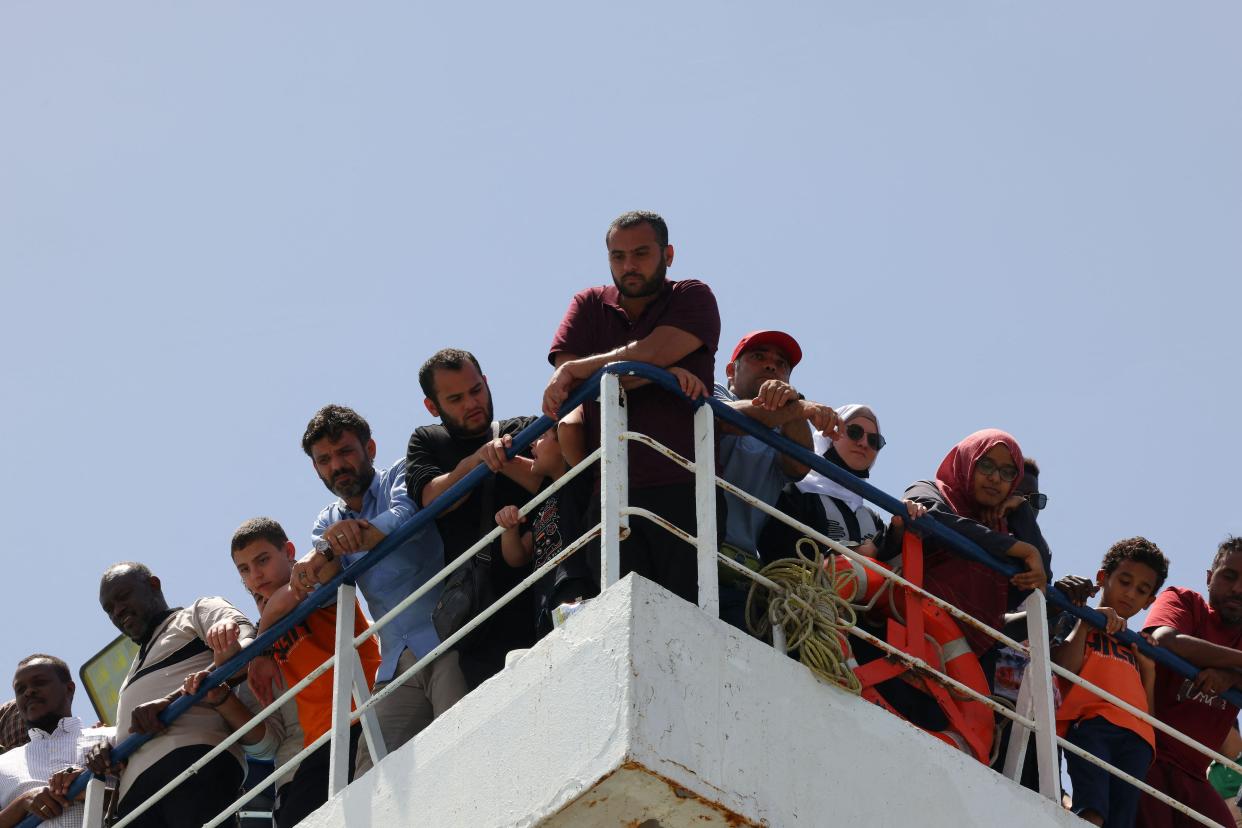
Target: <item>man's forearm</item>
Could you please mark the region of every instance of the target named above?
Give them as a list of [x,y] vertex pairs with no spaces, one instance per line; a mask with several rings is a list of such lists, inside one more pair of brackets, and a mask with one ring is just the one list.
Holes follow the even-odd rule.
[[1170,627],[1159,627],[1152,632],[1157,645],[1180,656],[1200,668],[1219,668],[1235,670],[1242,670],[1242,651],[1209,642],[1177,631]]
[[20,823],[27,814],[27,810],[22,796],[18,796],[0,811],[0,828],[12,828]]
[[300,603],[290,586],[286,585],[277,589],[263,607],[260,617],[258,627],[260,632],[264,631],[293,610]]
[[580,379],[584,379],[611,362],[622,361],[636,361],[648,363],[667,368],[704,345],[698,337],[672,326],[659,326],[647,336],[601,354],[574,358],[571,363],[571,374]]
[[[809,423],[804,419],[793,418],[781,427],[781,432],[784,436],[808,450],[812,450],[814,445]],[[788,455],[782,454],[780,456],[783,470],[791,477],[799,479],[805,477],[810,470],[809,466]],[[793,407],[796,403],[790,403],[781,409]]]
[[[453,469],[430,480],[424,487],[420,496],[421,506],[426,507],[437,497],[461,479],[482,461],[473,454],[458,463]],[[451,511],[459,507],[466,498],[462,499],[448,507],[445,512]]]

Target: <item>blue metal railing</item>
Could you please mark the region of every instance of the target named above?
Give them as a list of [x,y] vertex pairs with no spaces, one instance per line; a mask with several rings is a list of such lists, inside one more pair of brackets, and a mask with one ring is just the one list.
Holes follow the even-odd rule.
[[[343,583],[354,584],[358,578],[467,494],[492,473],[481,463],[457,481],[363,556],[312,593],[289,614],[257,637],[252,644],[211,672],[195,694],[179,697],[158,715],[167,726],[230,677],[240,672],[254,657],[273,644],[323,604],[335,599],[337,588]],[[695,409],[704,404],[712,407],[716,417],[799,461],[891,513],[907,519],[907,525],[923,536],[932,536],[962,556],[981,563],[1011,578],[1021,570],[1017,566],[996,558],[971,541],[927,516],[909,522],[904,502],[875,487],[718,400],[709,396],[690,402]],[[601,376],[607,373],[644,379],[684,397],[676,378],[665,370],[644,362],[615,362],[601,369],[576,388],[559,410],[562,416],[597,396]],[[1200,669],[1169,651],[1153,646],[1135,632],[1127,630],[1114,636],[1127,643],[1131,643],[1157,662],[1189,679],[1198,675]],[[1104,616],[1094,609],[1076,606],[1059,590],[1049,584],[1047,601],[1098,628],[1105,628]],[[507,456],[513,457],[528,447],[556,421],[543,414],[514,437]],[[112,761],[120,763],[157,734],[133,734],[112,749]],[[86,772],[77,778],[68,792],[71,800],[84,791],[91,776]],[[1242,708],[1242,691],[1234,689],[1222,694],[1229,702]],[[43,820],[30,814],[19,823],[17,828],[34,828]]]

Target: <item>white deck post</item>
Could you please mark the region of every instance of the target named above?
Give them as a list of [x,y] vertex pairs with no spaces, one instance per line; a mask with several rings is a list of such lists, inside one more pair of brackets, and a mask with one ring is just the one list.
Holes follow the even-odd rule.
[[105,781],[93,777],[88,784],[85,791],[84,816],[82,824],[83,828],[99,828],[103,827],[104,813]]
[[[360,721],[362,731],[373,765],[378,764],[387,754],[386,746],[375,713],[375,707],[363,711]],[[354,648],[354,669],[353,698],[357,707],[361,708],[370,700],[371,694],[366,682],[366,674],[361,662],[358,650]]]
[[355,666],[358,662],[353,645],[354,612],[356,599],[354,586],[343,582],[338,589],[335,646],[336,659],[333,676],[332,734],[330,741],[329,786],[328,797],[333,797],[347,786],[350,769],[349,745],[351,704],[351,694],[355,679]]
[[[1031,709],[1026,715],[1032,714],[1037,726],[1034,734],[1041,795],[1057,803],[1061,802],[1060,773],[1056,737],[1056,725],[1050,657],[1050,647],[1046,605],[1043,592],[1035,589],[1023,603],[1027,618],[1027,629],[1031,660],[1023,679],[1023,691],[1027,692]],[[1011,735],[1010,755],[1013,751],[1013,736]]]
[[698,605],[712,617],[719,617],[718,565],[717,558],[716,467],[715,460],[714,413],[710,405],[701,404],[694,414],[695,455],[695,480],[698,581]]
[[601,378],[600,391],[601,435],[601,591],[620,580],[620,557],[619,550],[623,531],[628,528],[628,516],[621,514],[628,504],[628,453],[624,434],[627,429],[628,419],[618,376],[606,372]]

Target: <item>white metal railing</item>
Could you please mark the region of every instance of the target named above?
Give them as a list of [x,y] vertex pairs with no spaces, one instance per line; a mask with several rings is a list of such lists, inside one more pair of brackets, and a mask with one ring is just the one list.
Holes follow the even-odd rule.
[[[1241,773],[1241,766],[1099,688],[1050,662],[1047,616],[1043,594],[1037,589],[1025,601],[1031,645],[1019,643],[874,561],[838,543],[715,475],[714,409],[700,404],[694,416],[695,463],[642,434],[628,431],[624,395],[617,375],[607,372],[600,378],[601,446],[519,510],[524,517],[599,459],[601,464],[601,520],[410,667],[373,695],[367,690],[356,648],[433,589],[505,530],[497,526],[358,636],[353,636],[354,587],[345,583],[338,588],[336,653],[113,827],[122,828],[246,733],[325,672],[334,668],[347,648],[354,651],[333,677],[333,716],[331,728],[266,778],[265,784],[240,796],[204,828],[217,826],[269,786],[293,771],[311,752],[330,741],[329,797],[347,786],[349,727],[361,718],[366,742],[377,765],[387,752],[373,714],[375,706],[516,597],[592,540],[600,538],[601,591],[620,580],[620,541],[629,534],[629,518],[636,515],[652,521],[697,549],[698,605],[714,616],[719,615],[718,566],[723,564],[768,589],[779,589],[778,584],[717,552],[716,493],[717,486],[871,572],[943,609],[957,620],[1030,657],[1015,711],[944,674],[939,668],[855,627],[850,632],[955,692],[988,707],[1023,728],[1011,737],[1004,774],[1012,779],[1020,778],[1028,739],[1034,735],[1042,796],[1060,801],[1058,745],[1120,777],[1204,825],[1216,825],[1211,820],[1056,736],[1052,689],[1053,673],[1092,691],[1168,735]],[[631,440],[644,443],[694,473],[697,528],[693,536],[651,511],[628,506],[628,444]],[[102,782],[94,779],[87,787],[85,828],[102,826]],[[773,625],[773,647],[785,651],[783,629]],[[347,713],[346,700],[355,702]]]

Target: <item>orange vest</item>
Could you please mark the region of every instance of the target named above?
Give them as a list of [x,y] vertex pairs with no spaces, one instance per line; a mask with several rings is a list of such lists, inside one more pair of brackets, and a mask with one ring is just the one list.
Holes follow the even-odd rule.
[[[1140,676],[1132,649],[1099,630],[1092,628],[1088,632],[1084,660],[1079,676],[1142,711],[1149,712],[1146,692]],[[1134,732],[1155,748],[1155,734],[1151,726],[1092,692],[1075,684],[1058,679],[1064,694],[1063,700],[1056,713],[1058,734],[1064,738],[1072,722],[1095,717],[1102,717],[1117,726]]]
[[[287,685],[291,687],[318,667],[334,653],[337,612],[334,604],[314,611],[306,619],[283,636],[274,645],[275,657]],[[333,670],[329,669],[297,694],[296,699],[299,721],[304,733],[304,746],[308,746],[331,727],[332,715]],[[368,688],[373,686],[380,659],[378,643],[376,637],[370,637],[358,649]],[[360,608],[355,604],[354,636],[358,636],[370,627]]]

